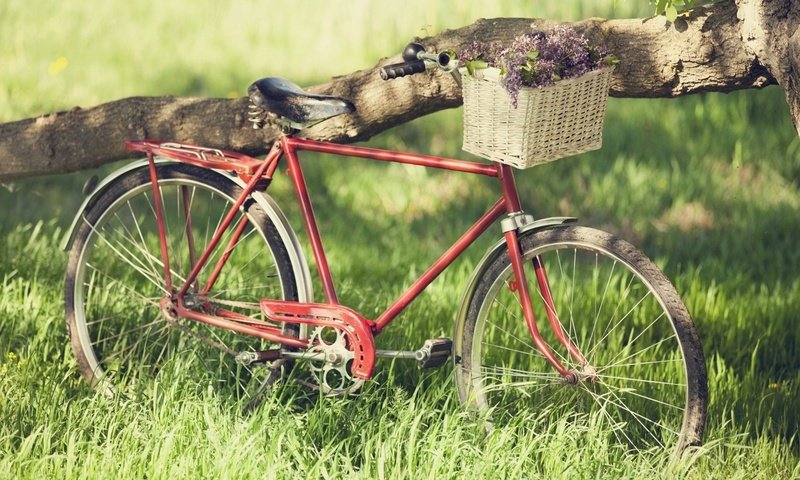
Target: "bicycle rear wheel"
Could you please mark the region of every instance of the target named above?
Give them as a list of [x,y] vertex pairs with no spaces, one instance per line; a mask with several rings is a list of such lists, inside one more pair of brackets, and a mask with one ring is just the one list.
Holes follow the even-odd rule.
[[[65,307],[71,345],[82,374],[91,384],[107,394],[128,390],[167,370],[174,375],[189,375],[222,385],[238,385],[237,392],[249,395],[256,384],[276,380],[280,363],[255,367],[238,365],[233,359],[239,352],[268,349],[266,342],[190,320],[167,318],[159,302],[171,294],[166,288],[149,169],[142,169],[128,174],[109,186],[87,210],[76,234],[70,253],[66,282]],[[263,319],[258,303],[259,298],[298,299],[298,289],[287,247],[265,212],[256,202],[247,201],[202,270],[187,298]],[[175,290],[181,286],[242,189],[231,180],[215,172],[183,164],[161,164],[157,168],[172,278]],[[230,257],[213,287],[204,297],[198,295],[230,240],[237,225],[243,225],[241,236],[228,253]],[[289,327],[288,333],[298,335],[297,327]]]
[[[473,408],[492,411],[492,423],[524,418],[526,412],[546,410],[554,418],[566,418],[589,425],[604,425],[613,441],[627,450],[665,449],[680,453],[685,447],[699,442],[703,431],[707,404],[706,370],[698,336],[689,313],[672,285],[649,259],[629,244],[603,232],[582,227],[562,227],[522,236],[520,242],[526,263],[526,277],[540,331],[563,365],[577,373],[578,383],[567,385],[536,349],[521,312],[508,253],[504,250],[490,261],[466,302],[466,314],[455,335],[462,340],[456,348],[456,375],[461,401]],[[547,314],[533,268],[533,257],[539,257],[546,269],[555,309],[566,336],[583,353],[588,363],[582,364],[566,352],[547,323]]]

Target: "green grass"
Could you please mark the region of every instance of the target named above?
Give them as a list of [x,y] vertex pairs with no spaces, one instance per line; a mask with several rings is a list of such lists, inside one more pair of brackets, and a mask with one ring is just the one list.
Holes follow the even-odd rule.
[[[627,456],[607,447],[608,431],[584,428],[543,412],[488,434],[457,404],[451,367],[422,373],[406,363],[379,361],[375,378],[355,400],[321,398],[290,386],[271,394],[253,415],[243,416],[231,392],[205,377],[188,376],[179,362],[132,398],[111,400],[92,392],[78,376],[64,327],[63,284],[66,256],[58,246],[81,199],[80,187],[91,172],[13,182],[0,192],[0,478],[154,477],[405,478],[627,477],[660,476],[664,468],[658,457]],[[666,476],[701,478],[792,478],[800,475],[800,414],[800,280],[796,238],[800,228],[800,145],[779,89],[663,100],[611,100],[602,150],[517,173],[524,202],[534,216],[575,215],[585,224],[615,232],[645,250],[673,280],[697,323],[707,358],[711,399],[705,447]],[[280,73],[306,85],[373,64],[377,58],[398,51],[409,37],[464,25],[481,16],[542,16],[567,19],[647,14],[651,6],[632,2],[556,2],[526,7],[504,2],[444,6],[413,0],[397,4],[313,2],[239,2],[234,4],[170,2],[157,10],[147,2],[106,2],[95,6],[68,2],[0,3],[0,120],[4,121],[136,94],[241,95],[252,78]],[[371,317],[377,314],[493,201],[497,190],[488,180],[400,166],[372,165],[359,160],[308,155],[306,172],[342,301]],[[483,238],[379,339],[380,348],[416,347],[424,338],[452,335],[452,322],[469,274],[493,238]],[[370,144],[460,157],[460,111],[447,111],[421,119],[377,137]],[[270,188],[302,233],[289,184],[283,176]]]

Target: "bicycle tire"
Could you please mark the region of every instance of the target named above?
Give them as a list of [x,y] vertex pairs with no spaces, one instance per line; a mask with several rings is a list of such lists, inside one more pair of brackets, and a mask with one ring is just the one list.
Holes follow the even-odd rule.
[[[602,231],[572,226],[538,231],[519,238],[526,265],[526,278],[541,333],[564,366],[580,375],[576,385],[567,384],[535,349],[518,303],[510,285],[513,274],[506,248],[491,258],[465,303],[466,316],[455,335],[460,340],[455,353],[457,385],[461,402],[473,410],[492,411],[489,425],[524,417],[524,412],[547,409],[547,414],[559,418],[566,416],[573,421],[607,425],[615,443],[628,451],[669,450],[676,455],[701,441],[707,409],[707,373],[696,328],[679,294],[655,264],[633,246]],[[581,366],[554,337],[530,261],[537,255],[543,261],[553,296],[555,311],[568,338],[585,354],[590,366]]]
[[[264,350],[268,342],[187,320],[170,324],[160,312],[158,297],[166,295],[155,214],[151,200],[153,191],[148,168],[127,173],[109,185],[88,208],[79,226],[70,250],[65,286],[66,321],[72,349],[82,376],[94,387],[109,395],[135,387],[141,378],[158,375],[166,364],[186,360],[182,368],[208,375],[209,381],[236,385],[239,394],[252,404],[254,387],[275,381],[283,371],[291,367],[291,362],[282,360],[256,367],[242,366],[233,361],[233,353],[249,350]],[[246,216],[249,223],[231,252],[231,256],[209,295],[210,303],[255,316],[258,298],[298,299],[298,287],[287,248],[265,211],[255,201],[245,201],[235,222]],[[230,179],[216,172],[184,164],[169,163],[156,166],[161,193],[174,287],[178,288],[190,269],[188,231],[198,244],[194,246],[196,257],[201,254],[211,235],[242,189]],[[234,223],[200,274],[201,278],[210,271],[231,235]],[[284,333],[299,336],[298,326],[285,324]]]

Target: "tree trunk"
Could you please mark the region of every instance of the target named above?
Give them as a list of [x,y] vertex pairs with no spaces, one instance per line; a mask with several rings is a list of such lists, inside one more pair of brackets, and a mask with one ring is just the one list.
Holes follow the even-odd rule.
[[[663,17],[619,20],[589,19],[572,25],[593,43],[604,46],[620,60],[612,81],[611,95],[619,97],[672,97],[706,91],[722,92],[780,84],[785,91],[796,129],[800,132],[800,97],[798,91],[800,64],[799,5],[788,0],[727,0],[686,13],[672,24]],[[132,155],[124,149],[125,139],[165,139],[257,154],[265,151],[268,143],[278,135],[276,130],[255,131],[246,120],[247,99],[222,99],[159,97],[133,97],[86,109],[77,109],[0,125],[0,181],[28,176],[68,172],[97,166]],[[382,65],[399,61],[394,57],[380,61],[374,68],[339,77],[309,90],[351,98],[359,111],[331,119],[303,132],[306,137],[343,142],[363,140],[396,125],[433,112],[461,105],[461,94],[451,76],[435,71],[384,82],[377,72]],[[486,20],[420,40],[429,50],[460,49],[475,40],[497,40],[506,42],[527,31],[552,27],[555,21],[504,18]]]
[[740,23],[741,37],[746,53],[757,59],[771,74],[776,81],[784,90],[796,130],[800,133],[800,2],[764,0],[737,0],[737,17]]

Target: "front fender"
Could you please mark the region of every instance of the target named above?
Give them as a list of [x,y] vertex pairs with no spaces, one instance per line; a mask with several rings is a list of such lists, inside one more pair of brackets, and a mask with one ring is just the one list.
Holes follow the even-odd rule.
[[[299,302],[313,302],[312,284],[308,264],[298,240],[288,220],[276,203],[270,196],[255,190],[250,196],[267,214],[268,218],[272,221],[287,248],[295,277],[297,281]],[[129,173],[148,168],[149,163],[147,159],[141,159],[130,163],[113,172],[103,179],[85,199],[79,209],[62,244],[63,251],[69,249],[77,232],[79,222],[84,218],[84,214],[113,183]],[[213,171],[245,189],[246,184],[242,179],[228,172],[220,170]],[[171,163],[176,162],[163,157],[156,157],[154,161],[158,164]]]
[[[505,238],[502,238],[489,248],[472,273],[462,298],[461,304],[456,318],[453,342],[453,357],[457,368],[463,349],[463,330],[470,301],[475,291],[479,280],[497,256],[505,253],[507,249]],[[520,227],[517,230],[519,237],[542,230],[576,222],[578,218],[572,217],[550,217],[537,220]]]

